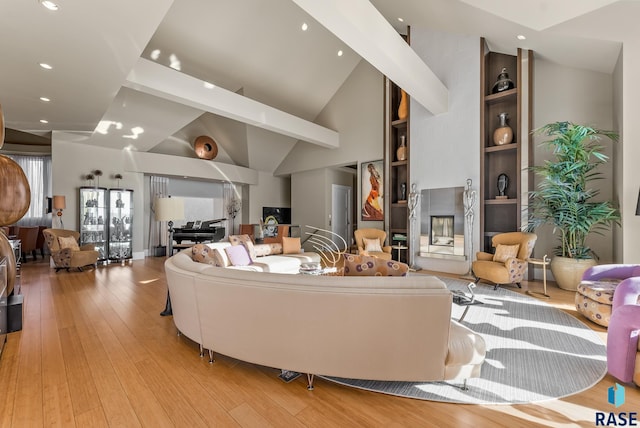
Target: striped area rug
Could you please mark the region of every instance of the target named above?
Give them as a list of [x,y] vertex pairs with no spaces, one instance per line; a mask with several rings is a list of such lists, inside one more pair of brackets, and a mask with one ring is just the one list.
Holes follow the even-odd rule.
[[[418,399],[455,403],[482,404],[510,404],[538,402],[568,396],[589,388],[602,379],[606,373],[606,354],[605,345],[594,331],[575,318],[539,300],[501,288],[497,290],[485,285],[479,285],[475,290],[477,296],[484,304],[471,306],[462,323],[484,337],[487,347],[487,353],[481,377],[468,380],[468,390],[463,390],[460,383],[437,382],[431,383],[373,381],[327,377],[323,378],[340,384],[382,393]],[[451,290],[467,291],[466,286],[469,282],[448,278],[441,278]],[[452,317],[458,319],[465,309],[453,304]]]

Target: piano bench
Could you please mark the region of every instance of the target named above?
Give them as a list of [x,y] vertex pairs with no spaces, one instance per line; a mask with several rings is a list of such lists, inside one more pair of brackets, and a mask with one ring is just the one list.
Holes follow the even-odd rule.
[[172,248],[174,253],[181,250],[192,247],[193,246],[197,244],[193,243],[184,243],[186,244],[180,243],[182,244],[173,244]]

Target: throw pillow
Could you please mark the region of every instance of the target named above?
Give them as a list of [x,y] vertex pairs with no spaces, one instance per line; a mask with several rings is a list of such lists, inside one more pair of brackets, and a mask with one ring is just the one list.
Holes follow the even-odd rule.
[[216,248],[212,250],[213,256],[213,258],[215,261],[216,266],[221,267],[227,267],[228,265],[228,261],[226,257],[222,254],[220,250]]
[[213,265],[217,265],[216,261],[213,256],[213,253],[211,248],[204,244],[195,244],[191,250],[191,254],[192,260],[199,263],[203,263]]
[[233,245],[224,249],[232,266],[247,266],[253,263],[252,262],[251,259],[245,246],[241,245]]
[[244,242],[248,241],[252,241],[249,235],[245,234],[241,235],[230,235],[229,238],[229,242],[233,245],[240,245]]
[[242,244],[246,249],[248,253],[251,260],[254,261],[256,260],[257,254],[252,241],[250,240],[246,240],[241,242],[241,246]]
[[344,276],[406,276],[408,271],[408,265],[403,263],[392,260],[385,260],[371,256],[344,254]]
[[365,251],[369,252],[373,251],[374,252],[381,252],[383,251],[381,247],[380,240],[377,238],[370,239],[366,238],[363,238],[365,249]]
[[283,254],[295,254],[300,253],[301,249],[301,242],[299,237],[282,237],[282,250]]
[[520,244],[510,245],[498,244],[493,259],[493,261],[502,263],[506,262],[510,258],[516,258],[519,250]]
[[62,236],[58,236],[58,242],[61,250],[62,249],[69,248],[73,251],[79,251],[80,249],[78,244],[75,238],[71,236],[66,237]]

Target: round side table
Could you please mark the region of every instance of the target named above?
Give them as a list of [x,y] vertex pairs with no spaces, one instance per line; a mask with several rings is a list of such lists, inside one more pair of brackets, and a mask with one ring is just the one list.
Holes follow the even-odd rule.
[[547,266],[549,266],[551,259],[545,254],[542,259],[531,258],[527,260],[529,264],[542,266],[543,272],[543,283],[544,291],[543,293],[535,292],[528,290],[526,292],[527,294],[532,295],[536,294],[544,296],[546,298],[551,298],[547,293],[547,289],[546,274]]
[[403,250],[407,250],[408,248],[408,246],[400,245],[394,245],[390,248],[392,248],[392,250],[397,250],[397,261],[400,261],[401,257],[401,251]]

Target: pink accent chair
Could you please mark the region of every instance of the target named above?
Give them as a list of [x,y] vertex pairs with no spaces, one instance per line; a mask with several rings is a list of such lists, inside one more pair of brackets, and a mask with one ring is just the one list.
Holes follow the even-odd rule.
[[[607,344],[607,358],[608,372],[613,376],[623,382],[628,383],[633,382],[640,386],[640,349],[638,339],[640,335],[640,276],[635,276],[624,280],[616,287],[612,307],[612,314],[609,325]],[[623,268],[640,270],[640,265],[625,265]]]

